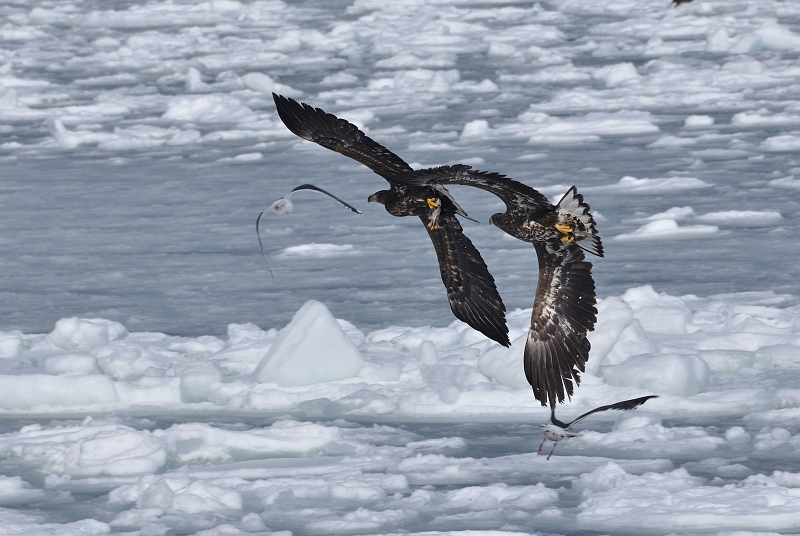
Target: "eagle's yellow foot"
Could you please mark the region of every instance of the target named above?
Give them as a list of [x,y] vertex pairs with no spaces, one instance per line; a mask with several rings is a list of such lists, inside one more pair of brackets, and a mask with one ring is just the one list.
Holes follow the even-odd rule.
[[570,243],[574,241],[575,239],[573,235],[562,236],[561,241],[563,243]]
[[[573,228],[568,225],[564,224],[557,223],[556,225],[555,223],[555,228],[560,232],[564,234],[568,234],[573,232]],[[563,239],[562,237],[562,241],[564,241]]]
[[427,198],[427,202],[429,209],[433,209],[440,206],[440,201],[436,198]]
[[438,227],[434,221],[430,221],[425,225],[429,228],[427,229],[433,230],[438,229]]

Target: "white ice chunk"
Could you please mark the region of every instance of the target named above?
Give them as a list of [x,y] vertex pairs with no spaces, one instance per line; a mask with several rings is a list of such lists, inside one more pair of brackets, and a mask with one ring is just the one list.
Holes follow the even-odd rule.
[[475,511],[489,510],[506,507],[511,508],[515,507],[524,510],[537,510],[555,503],[558,498],[558,493],[554,490],[548,489],[541,483],[531,486],[509,486],[503,482],[486,486],[471,486],[451,491],[446,493],[444,502],[440,507],[450,509],[463,509]]
[[709,368],[709,373],[732,373],[740,371],[743,368],[752,366],[755,362],[756,357],[755,353],[743,350],[700,350],[697,355],[706,362]]
[[419,348],[420,358],[420,364],[429,366],[436,365],[439,360],[437,351],[434,343],[426,340],[421,343]]
[[659,394],[667,394],[684,397],[693,396],[705,388],[708,382],[709,370],[706,362],[694,355],[682,354],[664,354],[660,355],[642,355],[634,356],[617,365],[604,365],[600,367],[600,372],[605,382],[611,385],[633,387]]
[[[21,505],[26,503],[39,501],[45,499],[45,490],[35,489],[28,483],[18,476],[10,477],[0,475],[0,506],[5,507],[13,505]],[[0,520],[0,528],[4,525]]]
[[726,441],[733,445],[742,445],[750,442],[751,438],[750,434],[743,428],[739,426],[734,426],[725,431],[724,437]]
[[223,379],[223,373],[219,366],[214,363],[206,362],[204,363],[191,363],[176,367],[176,373],[180,374],[180,384],[181,400],[185,402],[200,402],[208,400],[211,395],[213,386]]
[[270,96],[273,92],[287,97],[296,98],[302,96],[302,91],[294,89],[289,86],[275,82],[271,77],[265,74],[256,72],[246,74],[242,77],[242,81],[248,89],[262,93]]
[[658,347],[646,334],[639,321],[635,319],[627,325],[620,334],[611,350],[600,363],[604,365],[613,365],[621,363],[633,356],[658,352]]
[[692,476],[683,468],[667,473],[649,473],[639,476],[629,474],[616,463],[609,461],[606,465],[591,472],[582,474],[576,483],[576,487],[583,490],[583,497],[590,497],[599,492],[604,492],[612,490],[619,490],[630,487],[637,488],[647,486],[652,486],[662,490],[668,490],[672,492],[695,488],[705,480],[701,478]]
[[730,51],[732,45],[732,41],[730,38],[726,28],[722,26],[707,36],[706,43],[706,51],[714,53],[726,53]]
[[[30,464],[39,464],[43,472],[58,475],[68,475],[75,479],[101,476],[131,476],[158,471],[167,461],[167,454],[164,443],[147,431],[139,431],[122,424],[96,421],[88,417],[80,424],[45,428],[39,425],[26,426],[16,433],[0,435],[0,454],[4,457],[13,451],[16,457]],[[86,389],[92,386],[84,385]]]
[[0,409],[29,409],[39,407],[87,407],[108,405],[118,402],[118,396],[113,384],[108,377],[96,374],[67,376],[55,376],[35,374],[16,376],[0,375]]
[[17,330],[7,332],[0,332],[0,358],[15,357],[20,356],[23,352],[31,347],[31,342],[23,333]]
[[765,140],[761,143],[760,148],[769,152],[793,152],[800,151],[800,136],[791,135],[785,134],[787,135],[781,135],[770,137]]
[[[769,186],[775,188],[783,188],[787,189],[800,190],[800,180],[794,178],[793,176],[770,180],[769,182]],[[798,145],[800,146],[800,141],[798,141]]]
[[187,72],[185,86],[187,92],[192,93],[198,93],[210,91],[210,85],[202,81],[201,73],[195,67],[190,67]]
[[243,324],[229,324],[227,328],[228,343],[232,345],[241,343],[250,340],[258,340],[263,339],[269,336],[269,334],[253,323],[247,323]]
[[679,298],[663,293],[659,294],[650,285],[629,289],[621,297],[633,308],[634,316],[641,324],[644,330],[653,333],[682,334],[687,332],[687,326],[692,320],[692,313],[688,306]]
[[221,351],[226,345],[224,341],[216,337],[206,335],[194,339],[168,344],[168,350],[176,352],[190,358],[202,357],[212,355]]
[[769,227],[779,225],[783,223],[784,219],[780,212],[771,210],[755,211],[742,211],[731,210],[727,211],[714,212],[696,216],[695,221],[706,224],[733,227]]
[[358,81],[358,78],[356,76],[349,74],[340,72],[325,77],[321,82],[321,85],[325,86],[334,87],[338,87],[355,85]]
[[312,258],[326,258],[351,255],[359,253],[352,244],[345,244],[341,245],[324,243],[310,243],[289,247],[284,249],[277,254],[278,257],[287,258],[295,257]]
[[491,129],[487,121],[479,119],[471,121],[465,124],[460,135],[460,140],[479,140],[486,139],[491,136]]
[[624,233],[614,237],[615,240],[626,241],[677,239],[702,238],[711,235],[716,234],[720,231],[717,226],[707,225],[679,226],[675,220],[671,219],[661,219],[645,224],[634,231],[630,233]]
[[606,88],[613,88],[632,85],[640,83],[640,76],[632,63],[620,63],[622,64],[610,65],[595,69],[592,73],[592,80]]
[[800,528],[800,518],[796,515],[800,506],[800,498],[792,490],[776,486],[765,486],[761,484],[737,486],[701,486],[698,479],[681,468],[665,475],[647,474],[640,477],[623,475],[617,471],[618,476],[606,486],[597,486],[579,507],[581,511],[577,516],[578,525],[587,529],[618,533],[627,531],[634,526],[637,534],[663,534],[668,532],[717,533],[722,530],[763,532],[768,531],[795,532]]
[[695,189],[705,188],[713,186],[700,179],[689,177],[649,178],[644,178],[640,179],[630,176],[625,176],[620,179],[618,183],[609,187],[602,187],[606,189],[610,188],[619,190],[626,193],[645,193],[650,194],[672,192]]
[[644,219],[643,221],[653,221],[667,219],[671,219],[677,221],[682,221],[694,217],[695,213],[692,207],[673,207],[663,212],[657,213]]
[[69,353],[60,355],[50,356],[45,361],[45,369],[48,374],[59,375],[94,374],[100,374],[101,371],[98,365],[96,357],[90,354],[80,353]]
[[587,372],[596,375],[600,365],[616,344],[622,332],[626,329],[633,319],[633,312],[630,306],[619,297],[610,297],[600,301],[597,306],[598,312],[598,319],[594,331],[588,333],[588,339],[591,344],[590,358],[587,363]]
[[239,492],[226,486],[192,478],[186,475],[172,474],[163,476],[146,475],[134,484],[123,486],[112,491],[108,498],[111,505],[121,505],[133,503],[140,509],[158,509],[162,512],[173,514],[200,514],[210,512],[228,512],[242,509],[243,499]]
[[285,328],[256,369],[252,375],[255,380],[261,382],[271,382],[291,386],[306,385],[343,379],[355,376],[364,364],[364,360],[355,345],[342,329],[325,305],[312,299],[304,304]]
[[46,340],[55,347],[67,350],[87,350],[106,345],[113,341],[121,340],[129,335],[126,329],[121,323],[103,319],[84,319],[73,317],[57,321],[54,331],[47,335]]
[[800,50],[800,36],[795,35],[787,28],[778,24],[774,21],[767,20],[760,28],[754,32],[761,39],[761,46],[767,50]]
[[715,122],[714,118],[706,115],[691,115],[686,118],[683,125],[687,128],[700,128],[712,126]]
[[643,428],[653,426],[660,426],[662,422],[659,414],[638,410],[634,411],[621,413],[615,422],[612,428],[613,431],[620,431],[629,430],[637,428]]
[[479,370],[486,376],[493,379],[498,383],[514,389],[521,389],[529,387],[524,371],[523,360],[522,358],[527,339],[527,334],[513,340],[511,346],[507,348],[499,345],[494,345],[480,356],[478,363]]
[[166,112],[161,117],[180,122],[185,121],[203,123],[233,123],[252,122],[258,120],[258,115],[233,96],[221,94],[211,94],[213,95],[190,96],[179,96],[171,98],[168,103]]
[[396,69],[427,68],[440,69],[451,68],[455,66],[457,62],[457,55],[451,52],[438,52],[429,55],[401,52],[392,57],[380,60],[375,63],[375,67],[382,69]]

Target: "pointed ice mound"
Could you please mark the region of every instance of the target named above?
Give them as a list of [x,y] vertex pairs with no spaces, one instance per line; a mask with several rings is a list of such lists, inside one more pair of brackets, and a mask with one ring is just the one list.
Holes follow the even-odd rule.
[[279,336],[253,373],[253,380],[260,382],[272,382],[287,386],[298,386],[343,379],[355,376],[364,365],[364,359],[359,351],[324,304],[311,300],[303,305]]

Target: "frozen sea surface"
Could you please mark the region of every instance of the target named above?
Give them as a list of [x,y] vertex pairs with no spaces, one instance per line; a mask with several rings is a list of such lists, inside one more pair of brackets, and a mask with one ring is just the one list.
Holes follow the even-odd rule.
[[[800,261],[800,5],[788,0],[696,1],[672,10],[666,0],[567,0],[555,2],[432,0],[134,2],[89,0],[78,2],[4,2],[0,9],[0,532],[12,534],[356,534],[419,533],[690,534],[797,533],[800,505]],[[546,412],[535,405],[521,370],[521,342],[505,350],[452,319],[429,240],[418,222],[390,216],[365,200],[386,182],[350,160],[291,135],[274,112],[272,90],[346,117],[415,167],[460,163],[507,174],[557,199],[574,184],[592,206],[607,254],[594,262],[601,311],[585,379],[561,419],[598,405],[652,393],[662,395],[635,412],[591,418],[547,460],[535,454]],[[463,225],[484,256],[509,310],[512,341],[524,334],[536,278],[535,252],[486,223],[503,204],[486,193],[453,187],[453,193],[478,224]],[[315,183],[364,211],[355,216],[321,196],[296,194],[293,215],[264,219],[263,236],[276,279],[270,279],[255,236],[254,219],[264,207],[305,181]]]
[[178,337],[154,332],[131,332],[113,320],[65,318],[49,334],[0,333],[0,532],[7,534],[309,534],[594,534],[690,534],[737,530],[737,535],[800,531],[800,310],[787,296],[766,292],[679,298],[644,286],[602,299],[587,372],[571,403],[558,409],[564,421],[599,405],[655,393],[660,395],[632,413],[601,413],[576,427],[577,436],[560,443],[552,459],[535,454],[549,412],[535,403],[520,364],[530,310],[510,314],[511,348],[504,348],[457,322],[446,328],[396,326],[368,332],[332,315],[322,302],[308,301],[280,331],[249,324],[229,324],[227,336]]

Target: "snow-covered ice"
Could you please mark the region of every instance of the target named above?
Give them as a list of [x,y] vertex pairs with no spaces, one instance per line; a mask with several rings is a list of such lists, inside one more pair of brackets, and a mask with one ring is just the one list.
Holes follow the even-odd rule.
[[[0,503],[23,514],[52,508],[79,522],[82,509],[70,507],[89,495],[100,510],[94,525],[75,534],[171,529],[198,533],[225,524],[245,533],[248,527],[304,534],[374,534],[402,530],[501,530],[571,534],[589,528],[624,533],[710,532],[718,528],[799,531],[795,510],[800,479],[792,472],[800,447],[796,417],[781,420],[779,412],[794,412],[800,403],[800,307],[771,292],[677,297],[641,287],[601,300],[591,366],[571,403],[559,409],[563,419],[603,404],[652,393],[661,395],[633,413],[598,415],[579,428],[577,437],[563,441],[552,461],[534,453],[547,410],[534,402],[521,370],[522,335],[506,350],[456,321],[446,328],[396,326],[365,333],[346,320],[336,320],[322,302],[307,302],[286,327],[264,331],[252,324],[230,324],[227,337],[184,337],[129,331],[111,321],[64,319],[48,334],[2,333],[4,340],[18,339],[20,350],[0,361],[0,407],[7,424],[0,438]],[[49,530],[42,516],[0,521],[7,531]],[[523,334],[531,311],[521,309],[508,315],[512,334]]]
[[[0,13],[0,534],[426,534],[781,534],[799,532],[800,478],[800,160],[800,7],[795,1],[699,0],[671,9],[669,0],[570,0],[559,2],[456,0],[61,1],[4,2]],[[658,393],[637,411],[592,415],[549,461],[535,454],[548,413],[533,400],[520,363],[536,278],[533,249],[485,224],[503,203],[485,192],[454,186],[452,192],[479,225],[464,221],[465,231],[482,252],[507,306],[512,348],[502,348],[451,317],[430,243],[418,221],[391,217],[365,199],[386,183],[353,161],[292,135],[277,117],[271,97],[273,90],[347,118],[415,167],[462,163],[514,177],[557,199],[575,184],[595,213],[607,257],[593,260],[600,310],[586,373],[571,403],[558,409],[562,421],[598,405]],[[364,211],[355,216],[314,195],[297,200],[291,217],[263,219],[262,238],[276,278],[268,273],[255,236],[254,219],[267,204],[302,183],[315,183]]]

